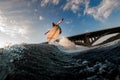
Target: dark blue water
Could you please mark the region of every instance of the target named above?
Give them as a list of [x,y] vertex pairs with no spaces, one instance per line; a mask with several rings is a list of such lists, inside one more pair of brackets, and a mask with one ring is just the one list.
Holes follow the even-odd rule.
[[66,53],[59,50],[56,46],[47,44],[35,44],[17,45],[3,49],[0,50],[0,80],[120,80],[120,42],[116,43],[116,44],[105,47],[101,47],[94,49],[81,52],[74,53],[70,54],[66,54]]

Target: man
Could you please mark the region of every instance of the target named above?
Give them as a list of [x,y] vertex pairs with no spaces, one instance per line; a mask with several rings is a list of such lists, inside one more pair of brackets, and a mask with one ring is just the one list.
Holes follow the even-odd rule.
[[61,22],[65,19],[63,18],[56,23],[56,25],[53,21],[52,26],[52,28],[44,34],[47,35],[47,41],[50,42],[55,42],[53,41],[57,40],[58,37],[61,33],[62,32],[60,27],[59,26],[60,23],[63,23]]

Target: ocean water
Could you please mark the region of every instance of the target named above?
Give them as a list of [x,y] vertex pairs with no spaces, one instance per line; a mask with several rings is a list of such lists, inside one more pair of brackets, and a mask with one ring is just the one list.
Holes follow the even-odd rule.
[[75,49],[72,53],[71,51],[73,51],[69,49],[68,52],[66,48],[58,46],[59,45],[49,44],[34,44],[16,45],[0,49],[0,80],[120,80],[120,41],[114,41],[114,42],[104,45],[88,49],[88,48],[81,51],[78,50],[82,47],[79,47],[76,52]]

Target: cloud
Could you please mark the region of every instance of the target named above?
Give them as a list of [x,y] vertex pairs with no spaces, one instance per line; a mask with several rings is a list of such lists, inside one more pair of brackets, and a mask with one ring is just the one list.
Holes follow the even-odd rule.
[[83,0],[67,0],[67,2],[63,8],[63,10],[68,10],[69,9],[73,11],[75,13],[79,10],[79,6],[85,1]]
[[9,10],[14,8],[25,7],[27,5],[28,1],[26,0],[4,0],[0,1],[0,9],[3,10]]
[[32,0],[33,3],[38,1],[36,0]]
[[[12,37],[16,37],[20,36],[26,38],[28,37],[26,36],[29,32],[30,31],[29,28],[31,24],[28,20],[27,22],[24,18],[24,22],[22,21],[17,22],[16,19],[15,21],[13,16],[8,17],[10,16],[4,15],[4,12],[0,12],[0,32],[4,34],[8,35]],[[14,17],[19,17],[17,16],[16,16]]]
[[69,19],[64,22],[67,24],[71,24],[73,22],[71,21],[73,20]]
[[85,7],[84,14],[86,14],[90,15],[94,17],[94,19],[101,21],[102,21],[108,18],[114,9],[118,8],[119,6],[120,8],[120,0],[102,0],[100,4],[98,6],[90,7],[90,4],[89,4],[91,0],[67,0],[67,2],[63,8],[64,12],[66,10],[70,10],[74,13],[78,14],[79,17],[81,15],[79,11],[80,11],[80,7],[83,6]]
[[30,0],[32,1],[26,0],[1,0],[0,3],[0,32],[3,34],[7,35],[11,37],[15,37],[13,38],[17,37],[18,39],[18,36],[23,38],[26,39],[24,38],[28,39],[28,35],[31,35],[28,33],[34,32],[33,25],[34,24],[33,20],[30,16],[32,12],[31,8],[29,8],[27,4],[30,2],[31,4],[37,1],[38,0]]
[[85,33],[89,32],[89,30],[85,30]]
[[77,13],[78,12],[78,18],[79,17],[81,16],[80,12],[77,11],[81,10],[80,9],[80,6],[83,6],[83,4],[86,8],[90,0],[67,0],[67,2],[63,8],[64,12],[65,10],[69,10],[70,9],[73,13]]
[[47,5],[48,4],[52,4],[57,5],[59,2],[59,0],[42,0],[41,3],[41,7],[43,7]]
[[43,16],[39,16],[39,20],[41,21],[45,18]]
[[[39,0],[0,0],[0,32],[1,36],[0,39],[5,40],[16,42],[24,42],[22,41],[29,43],[34,42],[38,42],[43,41],[46,39],[41,39],[40,41],[40,37],[44,38],[43,33],[41,32],[44,32],[44,29],[39,26],[42,26],[42,24],[38,23],[39,21],[36,16],[37,16],[36,14],[38,10],[37,8],[33,7],[33,6],[38,3],[35,3]],[[26,4],[30,3],[30,5],[29,6]],[[43,31],[39,32],[39,30],[41,30],[42,29]],[[37,34],[39,35],[36,35]]]
[[114,9],[120,6],[120,0],[101,0],[103,1],[99,4],[101,5],[97,5],[99,6],[89,8],[89,1],[86,5],[85,14],[88,14],[94,17],[96,20],[103,21],[103,20],[108,18]]

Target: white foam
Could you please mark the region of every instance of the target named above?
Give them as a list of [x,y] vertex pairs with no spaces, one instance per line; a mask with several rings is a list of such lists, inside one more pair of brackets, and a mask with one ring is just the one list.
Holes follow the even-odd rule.
[[110,38],[119,34],[120,33],[113,33],[115,34],[110,34],[102,37],[93,43],[92,45],[96,45],[101,43]]
[[76,47],[75,43],[74,43],[67,38],[66,37],[62,37],[59,42],[59,46],[60,45],[66,49],[75,49]]
[[62,37],[59,42],[58,45],[55,45],[59,47],[58,48],[62,51],[69,53],[79,52],[82,51],[90,49],[87,47],[76,45],[74,44],[76,43],[74,43],[67,38],[66,37]]
[[118,44],[119,41],[120,43],[120,39],[116,40],[105,44],[103,45],[95,46],[91,47],[87,47],[78,45],[77,44],[75,48],[67,49],[59,45],[57,45],[60,50],[69,54],[71,53],[75,53],[79,52],[86,51],[93,49],[100,48],[101,47],[105,47],[113,45]]
[[[118,43],[119,41],[120,43],[120,39],[114,41],[101,45],[88,47],[84,46],[76,45],[71,41],[65,37],[62,37],[58,43],[51,43],[56,46],[57,46],[59,50],[65,52],[69,54],[70,53],[75,53],[89,50],[97,48],[110,46]],[[118,34],[113,34],[115,35],[111,35],[114,36]]]

